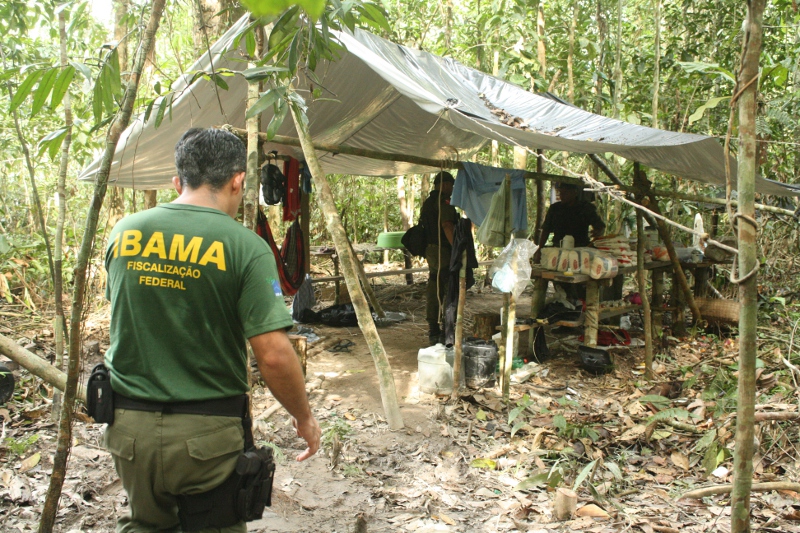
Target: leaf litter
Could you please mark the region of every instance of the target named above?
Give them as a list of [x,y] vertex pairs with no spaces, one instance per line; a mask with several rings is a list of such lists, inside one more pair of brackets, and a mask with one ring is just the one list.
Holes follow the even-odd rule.
[[[405,357],[411,337],[424,339],[425,329],[413,323],[381,330],[395,374],[407,429],[390,432],[383,418],[370,356],[358,332],[316,328],[321,336],[346,338],[356,343],[351,353],[318,352],[309,362],[308,391],[324,433],[325,445],[316,457],[300,465],[292,460],[305,445],[297,439],[284,411],[259,419],[275,402],[269,393],[256,388],[253,401],[257,440],[276,449],[279,462],[272,508],[249,531],[351,531],[357,520],[366,523],[367,531],[463,531],[554,532],[583,531],[704,532],[730,529],[730,497],[727,493],[696,499],[679,498],[691,489],[732,482],[736,387],[736,340],[702,336],[687,340],[674,339],[658,358],[656,383],[646,382],[640,372],[641,349],[617,351],[614,372],[597,376],[581,371],[575,354],[565,353],[540,365],[529,366],[526,381],[512,384],[509,404],[504,403],[498,389],[466,390],[457,401],[421,394],[416,388],[416,358]],[[52,389],[23,371],[14,372],[21,378],[14,397],[0,412],[0,518],[4,531],[35,531],[49,480],[57,430],[50,416]],[[55,531],[114,531],[115,516],[126,511],[127,502],[108,453],[101,447],[103,427],[79,415]],[[794,481],[800,478],[797,422],[768,420],[757,423],[754,482]],[[800,532],[800,495],[792,489],[751,493],[752,525],[762,531]],[[798,392],[780,371],[780,354],[762,352],[763,368],[759,374],[758,411],[797,412]],[[558,488],[572,489],[578,497],[574,515],[564,522],[554,519],[554,499]],[[22,342],[47,357],[51,340],[29,324]],[[394,291],[394,305],[413,312],[422,297]],[[107,346],[101,318],[94,334],[100,342],[99,358]]]

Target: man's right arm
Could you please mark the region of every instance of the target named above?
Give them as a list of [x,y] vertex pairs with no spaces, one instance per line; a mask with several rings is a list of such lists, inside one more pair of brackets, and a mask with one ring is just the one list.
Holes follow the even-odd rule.
[[274,396],[294,418],[297,434],[307,442],[308,448],[297,457],[297,461],[303,461],[316,453],[320,446],[321,430],[311,411],[305,391],[305,384],[298,358],[284,330],[278,330],[254,336],[249,339],[262,377],[267,386]]

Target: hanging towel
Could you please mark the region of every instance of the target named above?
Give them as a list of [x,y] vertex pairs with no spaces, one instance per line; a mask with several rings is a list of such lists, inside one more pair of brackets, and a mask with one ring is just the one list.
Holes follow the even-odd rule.
[[512,229],[516,232],[523,232],[527,230],[527,204],[526,185],[524,177],[525,171],[504,169],[481,165],[468,162],[462,162],[463,167],[459,172],[455,181],[451,201],[451,205],[462,208],[468,217],[478,226],[482,225],[491,205],[493,195],[501,186],[507,173],[511,176],[512,206]]
[[285,195],[283,201],[283,221],[293,221],[297,218],[301,211],[300,169],[299,161],[293,158],[291,158],[284,163],[284,174],[286,177],[286,184]]

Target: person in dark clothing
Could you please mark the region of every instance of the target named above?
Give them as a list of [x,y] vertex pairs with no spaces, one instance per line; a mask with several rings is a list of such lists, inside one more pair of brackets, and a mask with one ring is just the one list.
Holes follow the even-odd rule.
[[597,212],[595,206],[591,203],[580,199],[580,186],[563,183],[556,183],[557,192],[560,201],[551,205],[547,212],[539,241],[540,249],[544,247],[550,235],[554,235],[554,245],[558,247],[566,235],[574,237],[574,247],[584,247],[590,245],[589,227],[592,226],[592,237],[601,237],[606,226]]
[[[555,247],[560,247],[565,236],[573,236],[575,247],[585,247],[590,245],[589,227],[592,226],[592,237],[600,237],[606,227],[593,204],[580,198],[581,190],[580,186],[557,182],[554,184],[560,202],[553,203],[548,210],[542,228],[541,236],[539,240],[539,249],[534,256],[534,262],[539,263],[541,255],[541,250],[546,244],[551,234],[555,235],[553,241]],[[556,283],[565,290],[568,299],[573,300],[585,299],[585,286],[565,283]]]
[[433,190],[423,204],[421,211],[420,219],[426,233],[427,246],[425,255],[429,268],[429,276],[426,295],[426,319],[429,325],[429,340],[431,344],[442,342],[442,332],[440,324],[442,319],[442,310],[446,297],[455,223],[459,218],[456,209],[449,204],[455,179],[449,172],[441,171],[435,177]]

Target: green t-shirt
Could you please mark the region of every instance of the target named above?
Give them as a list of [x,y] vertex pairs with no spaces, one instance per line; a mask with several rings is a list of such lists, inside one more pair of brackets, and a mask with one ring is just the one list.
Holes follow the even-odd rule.
[[182,204],[167,204],[123,218],[111,232],[105,263],[108,274],[106,296],[111,301],[110,346],[104,361],[110,369],[112,389],[131,398],[167,402],[214,399],[238,395],[249,390],[246,339],[267,332],[292,327],[292,320],[283,300],[274,256],[265,241],[224,213],[214,209]]

